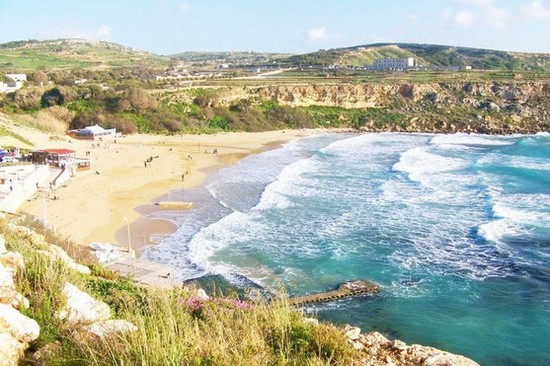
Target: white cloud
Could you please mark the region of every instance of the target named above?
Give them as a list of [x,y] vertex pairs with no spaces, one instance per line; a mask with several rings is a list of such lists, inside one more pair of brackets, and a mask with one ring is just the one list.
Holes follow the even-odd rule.
[[327,31],[325,27],[319,27],[317,28],[312,28],[307,31],[307,40],[311,43],[322,43],[327,42],[332,38],[331,36]]
[[494,6],[490,6],[486,8],[484,17],[484,21],[487,26],[491,28],[495,28],[500,29],[504,28],[511,22],[512,18],[508,10],[500,8]]
[[99,28],[91,30],[83,30],[79,22],[69,22],[71,23],[60,24],[45,30],[38,32],[41,39],[73,38],[74,38],[109,41],[111,37],[111,28],[106,25],[101,25]]
[[550,20],[550,5],[547,1],[535,0],[537,1],[532,1],[529,5],[522,7],[521,12],[527,19],[542,20]]
[[110,38],[111,33],[111,29],[109,26],[103,25],[97,29],[95,33],[96,33],[96,37],[99,39],[106,39]]
[[453,23],[457,26],[461,28],[471,28],[474,22],[474,14],[468,11],[460,11],[454,15],[453,18]]
[[491,0],[454,0],[455,3],[465,5],[484,6],[488,6],[492,5]]
[[445,9],[442,13],[442,19],[446,21],[451,21],[455,27],[466,29],[466,28],[481,27],[500,29],[505,28],[513,19],[508,9],[494,5],[493,0],[452,0],[456,7]]
[[190,5],[187,3],[181,3],[179,7],[179,12],[182,14],[187,14],[191,13],[192,9]]

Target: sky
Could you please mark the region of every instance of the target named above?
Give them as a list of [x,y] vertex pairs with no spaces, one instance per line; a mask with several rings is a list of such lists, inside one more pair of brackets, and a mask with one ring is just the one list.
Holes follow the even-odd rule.
[[32,39],[82,38],[107,41],[164,55],[187,51],[241,51],[303,53],[324,49],[354,46],[383,42],[421,43],[494,49],[499,50],[550,53],[550,0],[268,0],[30,0],[0,0],[0,43]]

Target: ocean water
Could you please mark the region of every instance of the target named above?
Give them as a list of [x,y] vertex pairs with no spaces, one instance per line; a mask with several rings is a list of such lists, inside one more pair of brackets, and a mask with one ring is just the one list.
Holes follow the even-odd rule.
[[404,134],[382,133],[378,134],[326,134],[291,142],[279,149],[248,157],[215,175],[204,188],[179,193],[200,204],[190,212],[159,212],[156,216],[175,222],[180,229],[144,254],[151,259],[178,267],[179,276],[186,279],[213,273],[238,281],[239,274],[268,287],[284,286],[291,295],[306,294],[331,289],[342,282],[353,279],[370,279],[383,286],[378,295],[336,301],[306,308],[321,318],[340,323],[351,323],[367,331],[376,330],[409,343],[419,343],[466,355],[483,365],[550,365],[550,135],[510,136]]

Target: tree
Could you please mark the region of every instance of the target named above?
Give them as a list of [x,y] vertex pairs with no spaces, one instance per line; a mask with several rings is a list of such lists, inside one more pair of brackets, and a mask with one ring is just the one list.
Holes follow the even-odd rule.
[[33,88],[29,89],[21,89],[15,92],[14,97],[14,102],[17,107],[23,109],[36,109],[40,108],[41,104],[41,100],[42,94],[41,90]]
[[[140,88],[130,88],[127,92],[125,98],[134,110],[138,112],[142,112],[148,109],[152,109],[156,107],[157,103],[155,98],[149,95],[144,89]],[[120,102],[119,105],[120,108]]]
[[89,111],[85,112],[81,112],[76,115],[71,122],[71,129],[77,129],[96,124],[101,125],[105,123],[106,119],[105,115],[100,111]]
[[33,82],[36,85],[45,85],[48,81],[49,80],[47,75],[41,70],[37,70],[36,72],[32,73],[29,77],[29,81]]

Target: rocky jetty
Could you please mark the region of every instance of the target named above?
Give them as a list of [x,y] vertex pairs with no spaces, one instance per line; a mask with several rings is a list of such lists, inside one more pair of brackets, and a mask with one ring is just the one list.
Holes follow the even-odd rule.
[[289,303],[294,306],[303,304],[323,302],[335,300],[343,298],[361,295],[370,295],[379,291],[379,285],[367,280],[356,280],[354,281],[349,281],[341,284],[334,290],[308,295],[290,298]]

